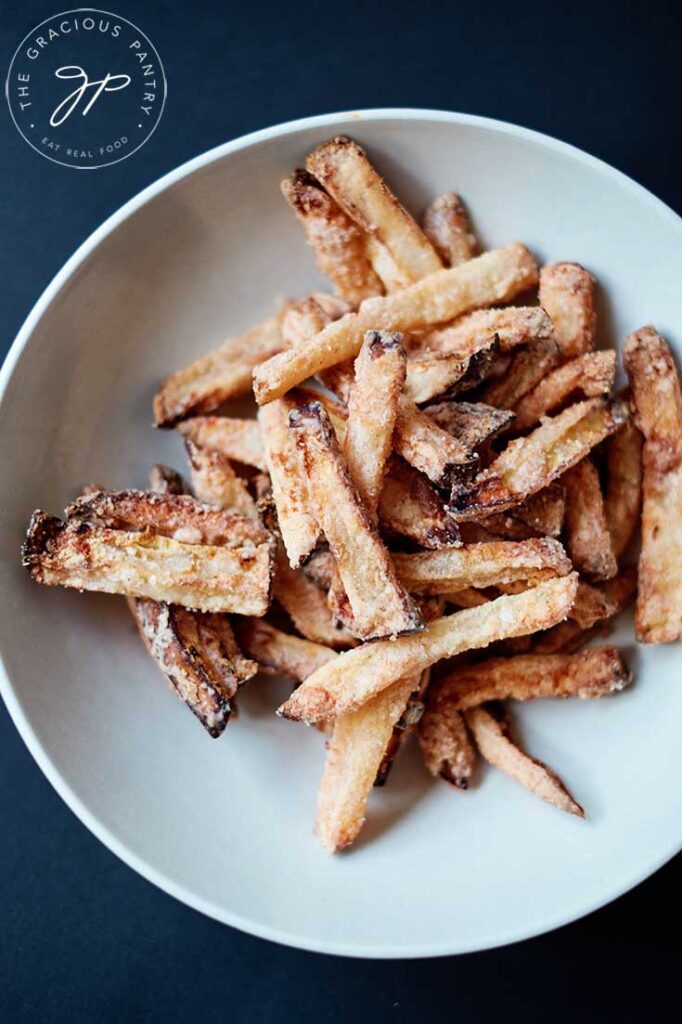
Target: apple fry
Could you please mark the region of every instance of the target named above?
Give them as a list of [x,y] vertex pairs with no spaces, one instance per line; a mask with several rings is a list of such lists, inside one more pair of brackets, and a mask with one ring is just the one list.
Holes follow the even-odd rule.
[[642,453],[643,439],[632,418],[629,418],[621,428],[609,438],[605,444],[607,477],[604,507],[614,555],[618,558],[623,554],[639,525],[642,500]]
[[479,403],[445,401],[428,407],[423,411],[435,424],[455,437],[469,450],[476,451],[510,426],[514,420],[514,412]]
[[443,262],[445,266],[456,266],[475,256],[479,246],[471,227],[470,219],[461,198],[454,192],[449,192],[436,198],[426,210],[423,220],[424,232]]
[[432,698],[430,694],[426,707],[419,723],[417,732],[426,768],[432,776],[441,778],[459,790],[466,790],[476,765],[477,751],[471,739],[462,713],[453,707],[446,701],[440,702]]
[[609,579],[617,574],[617,561],[612,548],[598,472],[593,462],[588,456],[576,464],[561,478],[566,492],[566,525],[568,549],[575,568],[586,575],[595,579]]
[[479,462],[477,454],[468,448],[457,438],[437,426],[425,411],[419,409],[406,394],[400,396],[393,440],[395,451],[407,462],[426,476],[438,486],[448,487],[452,482],[466,480],[475,475]]
[[494,334],[485,346],[468,356],[432,356],[421,355],[408,361],[405,394],[417,404],[424,404],[435,398],[441,398],[474,388],[489,375],[499,351],[499,342]]
[[561,262],[545,266],[540,270],[539,301],[552,320],[555,339],[564,358],[571,359],[593,349],[595,340],[594,279],[590,273],[577,263]]
[[461,544],[458,526],[451,517],[439,493],[424,475],[395,456],[389,461],[387,472],[379,499],[379,518],[382,529],[412,539],[424,548],[435,549],[450,545]]
[[588,352],[564,364],[550,373],[531,391],[521,398],[514,410],[516,414],[515,428],[521,430],[535,425],[544,415],[556,409],[572,396],[580,393],[586,397],[592,397],[609,394],[614,384],[616,365],[616,355],[614,351]]
[[[157,464],[152,467],[149,475],[150,489],[157,492],[178,495],[189,493],[189,486],[180,473],[170,467],[161,464]],[[104,489],[100,487],[94,486],[86,491],[85,489],[80,493],[85,494],[91,494]]]
[[333,648],[344,648],[353,646],[358,642],[350,633],[335,624],[325,593],[303,573],[293,570],[281,552],[277,559],[277,567],[273,584],[273,594],[288,614],[298,631],[309,640]]
[[201,448],[187,438],[185,445],[191,470],[191,476],[194,493],[199,501],[216,505],[224,509],[252,519],[258,519],[256,504],[248,490],[244,481],[235,472],[228,458],[217,450]]
[[483,388],[480,396],[482,400],[493,406],[506,409],[515,409],[520,400],[541,382],[559,361],[559,351],[553,337],[531,342],[528,346],[513,354],[510,364],[502,375]]
[[541,342],[557,353],[556,345],[552,341],[552,322],[544,310],[537,307],[503,307],[505,308],[479,309],[459,317],[452,323],[444,327],[431,328],[411,337],[409,353],[415,355],[422,350],[433,355],[466,357],[486,346],[490,337],[497,336],[501,353],[507,353],[519,347]]
[[268,674],[285,676],[299,683],[320,667],[337,656],[335,651],[321,644],[283,632],[262,619],[244,617],[238,620],[236,626],[238,638],[243,650],[257,662],[260,670]]
[[256,420],[241,419],[224,416],[196,416],[179,423],[177,427],[182,436],[201,448],[214,449],[228,458],[247,466],[252,466],[267,473],[267,466],[260,427]]

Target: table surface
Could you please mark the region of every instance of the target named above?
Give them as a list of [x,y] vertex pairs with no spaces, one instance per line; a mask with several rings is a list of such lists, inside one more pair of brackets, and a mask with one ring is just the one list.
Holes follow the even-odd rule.
[[[302,4],[225,5],[204,0],[168,2],[114,0],[114,8],[147,32],[161,54],[168,80],[168,102],[159,128],[143,149],[122,164],[86,174],[52,164],[34,153],[18,135],[6,111],[0,115],[0,181],[4,204],[0,263],[3,285],[0,319],[3,355],[35,300],[73,250],[120,204],[176,165],[216,144],[269,124],[332,110],[396,106],[454,109],[521,123],[582,147],[632,176],[677,210],[682,211],[682,147],[679,134],[679,15],[676,4],[526,4],[390,6],[348,0],[341,9]],[[214,923],[167,897],[118,861],[73,816],[39,772],[2,707],[0,714],[0,920],[0,1020],[9,1021],[173,1022],[186,1020],[375,1022],[395,1020],[481,1022],[516,1013],[527,1021],[635,1022],[659,1019],[677,989],[679,944],[676,914],[668,912],[680,882],[680,856],[631,893],[588,918],[543,937],[490,953],[418,962],[374,962],[336,959],[278,947]],[[64,6],[25,1],[3,9],[0,44],[3,68],[25,32]]]

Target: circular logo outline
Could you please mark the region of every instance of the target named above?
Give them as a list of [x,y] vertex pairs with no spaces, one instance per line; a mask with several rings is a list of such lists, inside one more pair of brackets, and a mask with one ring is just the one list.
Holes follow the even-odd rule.
[[[129,158],[141,149],[149,140],[157,129],[164,112],[168,90],[166,73],[158,51],[147,35],[130,20],[112,12],[97,8],[84,7],[71,9],[53,14],[36,25],[24,36],[12,55],[5,81],[5,96],[11,118],[22,139],[36,152],[44,158],[60,166],[78,170],[96,170],[115,165]],[[155,123],[147,136],[133,149],[114,160],[95,165],[82,165],[66,162],[48,154],[36,146],[24,133],[16,119],[11,100],[10,91],[12,71],[17,57],[24,46],[36,32],[53,20],[71,15],[81,15],[90,14],[104,15],[130,26],[148,44],[158,63],[163,83],[163,90],[160,107]]]

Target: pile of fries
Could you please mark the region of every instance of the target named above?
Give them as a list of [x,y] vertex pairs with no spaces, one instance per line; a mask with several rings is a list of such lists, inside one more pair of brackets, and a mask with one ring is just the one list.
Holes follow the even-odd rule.
[[[355,141],[337,137],[318,147],[281,187],[334,293],[316,292],[287,303],[270,318],[165,380],[153,403],[157,427],[177,429],[185,440],[191,483],[166,467],[154,467],[148,489],[114,492],[88,486],[60,519],[35,511],[24,544],[24,563],[37,582],[125,595],[152,658],[212,737],[223,733],[240,687],[259,672],[291,678],[296,687],[277,713],[286,719],[315,725],[329,736],[315,831],[330,852],[352,844],[361,829],[371,788],[385,783],[399,749],[414,732],[429,773],[465,790],[481,757],[557,808],[582,816],[583,810],[554,771],[521,749],[510,721],[510,702],[538,698],[598,698],[624,688],[631,675],[614,646],[587,646],[636,595],[635,634],[642,643],[668,643],[682,637],[682,394],[670,349],[651,326],[634,332],[622,346],[630,390],[615,396],[616,353],[595,348],[594,279],[581,265],[565,262],[539,267],[522,243],[482,252],[460,198],[452,192],[432,202],[420,226],[398,201]],[[252,390],[259,408],[255,420],[230,417],[228,404]]]

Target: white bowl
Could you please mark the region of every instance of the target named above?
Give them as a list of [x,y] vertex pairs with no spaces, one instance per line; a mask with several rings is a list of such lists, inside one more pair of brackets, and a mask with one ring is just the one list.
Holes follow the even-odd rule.
[[172,895],[223,922],[276,941],[324,952],[375,957],[414,957],[477,950],[532,936],[588,913],[636,884],[674,854],[680,846],[679,724],[682,711],[678,648],[634,647],[629,621],[618,632],[638,677],[631,691],[599,701],[538,702],[518,710],[528,748],[560,771],[588,813],[585,823],[553,810],[492,770],[466,795],[429,781],[413,749],[400,759],[386,789],[374,794],[361,840],[352,852],[331,859],[310,834],[324,752],[321,734],[277,719],[272,712],[285,691],[280,683],[259,680],[245,690],[240,716],[215,743],[171,695],[139,642],[122,599],[38,587],[19,566],[19,547],[30,513],[36,506],[58,514],[84,483],[94,481],[117,487],[143,484],[153,461],[184,465],[178,437],[151,429],[151,400],[160,378],[265,316],[278,299],[323,284],[278,185],[315,145],[335,133],[349,133],[365,146],[407,205],[417,212],[437,193],[456,187],[466,198],[487,247],[523,239],[541,260],[576,259],[592,269],[602,286],[599,333],[609,343],[651,320],[675,345],[682,336],[678,283],[682,277],[682,221],[623,174],[568,146],[520,128],[471,116],[415,110],[381,110],[323,116],[271,128],[219,147],[166,176],[123,207],[83,244],[40,299],[18,337],[3,370],[0,433],[2,476],[2,691],[16,725],[46,775],[79,818],[127,864]]

